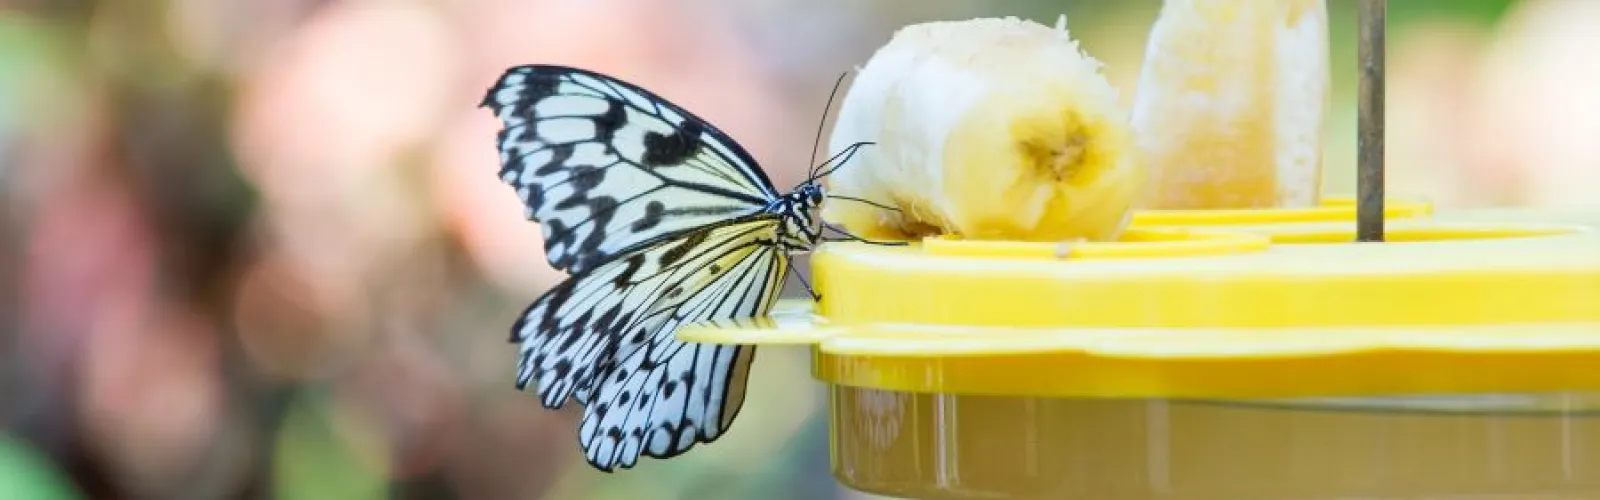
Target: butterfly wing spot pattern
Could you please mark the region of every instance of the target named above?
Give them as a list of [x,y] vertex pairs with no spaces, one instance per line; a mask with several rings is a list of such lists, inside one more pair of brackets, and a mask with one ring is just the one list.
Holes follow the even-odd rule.
[[719,130],[665,100],[632,85],[582,70],[549,66],[525,66],[508,69],[484,100],[504,125],[498,136],[502,179],[515,188],[527,207],[529,218],[542,223],[551,265],[576,273],[625,248],[654,240],[662,234],[761,212],[779,198],[770,181],[751,156]]
[[[776,225],[765,217],[734,222],[675,236],[644,251],[605,263],[583,276],[566,281],[534,303],[515,328],[523,345],[518,385],[536,384],[546,406],[558,407],[571,396],[586,407],[579,433],[590,461],[598,466],[614,463],[630,467],[640,453],[665,458],[683,452],[697,440],[708,442],[719,436],[742,403],[744,378],[754,351],[752,347],[688,344],[674,340],[670,334],[680,325],[707,319],[758,316],[770,309],[782,282],[787,256],[774,247]],[[672,295],[663,289],[696,290]],[[588,366],[601,366],[601,370],[586,372]],[[706,272],[714,267],[725,272]]]
[[549,264],[571,275],[533,302],[512,327],[511,341],[521,345],[516,384],[523,391],[532,388],[546,408],[559,408],[571,400],[584,407],[578,439],[589,463],[602,471],[633,467],[640,455],[667,459],[722,436],[741,408],[754,347],[683,343],[672,336],[681,325],[703,321],[764,316],[770,311],[786,278],[790,255],[810,250],[820,238],[821,187],[813,179],[789,194],[780,195],[755,160],[738,144],[708,122],[642,88],[586,70],[558,66],[532,65],[508,68],[482,101],[503,123],[497,138],[502,178],[523,199],[529,220],[541,223]]

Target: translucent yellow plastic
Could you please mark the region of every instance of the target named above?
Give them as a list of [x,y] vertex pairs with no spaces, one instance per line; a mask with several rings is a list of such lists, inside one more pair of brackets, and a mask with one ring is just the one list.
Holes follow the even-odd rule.
[[[1299,407],[1231,401],[1001,397],[897,392],[831,385],[832,462],[835,478],[854,489],[895,497],[927,499],[1234,500],[1520,500],[1600,498],[1600,418],[1593,418],[1594,397],[1558,395],[1544,398],[1554,410],[1537,414],[1427,411],[1395,406],[1363,411],[1307,405]],[[1516,401],[1536,397],[1456,398],[1459,406],[1521,408]]]
[[864,491],[920,498],[1250,499],[1307,498],[1600,498],[1600,417],[1600,349],[1600,214],[1567,214],[1547,220],[1532,212],[1435,213],[1427,204],[1390,201],[1385,243],[1354,243],[1354,205],[1335,199],[1311,210],[1149,212],[1137,215],[1122,242],[1106,243],[977,242],[935,237],[903,248],[831,243],[815,253],[812,270],[821,303],[786,302],[773,318],[686,327],[679,338],[699,342],[811,346],[816,376],[830,386],[835,476]]
[[829,383],[891,390],[1040,396],[1191,397],[1249,397],[1600,389],[1600,344],[1600,236],[1587,225],[1431,220],[1416,217],[1390,221],[1387,244],[1354,244],[1352,224],[1284,225],[1256,233],[1222,233],[1213,222],[1202,231],[1170,227],[1129,229],[1124,242],[1048,244],[931,239],[905,248],[852,243],[828,245],[813,260],[814,283],[822,297],[819,320],[791,306],[782,329],[759,321],[684,329],[682,339],[705,342],[816,345],[816,374]]

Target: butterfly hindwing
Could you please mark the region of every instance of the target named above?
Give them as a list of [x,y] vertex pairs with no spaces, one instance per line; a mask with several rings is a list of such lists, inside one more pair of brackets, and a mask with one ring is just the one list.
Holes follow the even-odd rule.
[[585,406],[579,439],[591,464],[603,470],[632,466],[641,454],[662,458],[678,455],[699,442],[710,442],[722,434],[743,402],[745,379],[755,348],[680,342],[673,337],[678,326],[705,320],[753,317],[767,314],[779,294],[787,268],[787,256],[777,245],[780,218],[766,213],[669,234],[655,242],[617,253],[613,258],[558,285],[533,304],[514,328],[514,339],[523,345],[518,387],[533,384],[545,406],[558,407],[571,397]]
[[526,206],[529,218],[542,223],[548,260],[556,268],[579,274],[623,249],[681,230],[761,212],[778,194],[753,157],[710,123],[642,88],[597,73],[562,66],[528,65],[507,69],[482,102],[503,122],[498,139],[502,180],[515,188]]

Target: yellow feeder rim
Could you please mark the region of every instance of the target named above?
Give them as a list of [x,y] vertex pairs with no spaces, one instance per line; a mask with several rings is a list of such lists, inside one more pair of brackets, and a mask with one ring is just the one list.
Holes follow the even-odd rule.
[[974,241],[935,237],[903,248],[843,243],[820,247],[813,258],[813,282],[822,299],[813,312],[810,301],[784,302],[769,318],[685,326],[677,334],[685,342],[813,346],[815,375],[831,384],[912,392],[1063,397],[1260,398],[1600,390],[1600,234],[1588,225],[1405,218],[1389,222],[1386,243],[1353,243],[1354,224],[1290,224],[1255,233],[1234,228],[1134,227],[1119,242],[1066,244]]
[[[1323,199],[1316,207],[1298,208],[1263,209],[1161,210],[1146,210],[1133,212],[1131,222],[1132,227],[1173,226],[1239,226],[1244,225],[1349,222],[1356,221],[1357,203],[1353,197],[1329,197]],[[1406,219],[1427,217],[1435,213],[1431,203],[1416,200],[1392,199],[1385,200],[1384,213],[1386,220]]]

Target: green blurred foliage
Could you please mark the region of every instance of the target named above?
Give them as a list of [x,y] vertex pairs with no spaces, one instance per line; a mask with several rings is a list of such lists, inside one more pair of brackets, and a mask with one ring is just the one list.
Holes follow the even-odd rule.
[[49,119],[50,114],[35,97],[47,91],[51,84],[63,80],[61,64],[67,59],[61,46],[62,35],[50,27],[30,18],[0,10],[0,139],[6,139],[9,132],[18,128],[23,120]]
[[372,426],[359,421],[362,416],[357,412],[339,411],[325,394],[314,390],[300,393],[289,406],[278,430],[273,458],[275,500],[316,500],[320,499],[377,500],[388,498],[388,475],[385,467],[383,443],[380,437],[371,433]]
[[0,499],[55,500],[76,500],[82,498],[61,473],[44,457],[35,452],[32,447],[0,433]]

